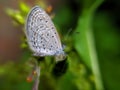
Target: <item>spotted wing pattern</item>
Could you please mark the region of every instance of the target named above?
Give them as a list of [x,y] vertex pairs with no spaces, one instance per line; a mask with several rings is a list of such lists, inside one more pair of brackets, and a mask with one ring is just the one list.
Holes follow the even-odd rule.
[[43,9],[38,6],[36,6],[32,8],[28,15],[26,22],[26,31],[25,31],[27,38],[27,40],[31,50],[32,50],[34,55],[37,56],[45,56],[54,55],[58,54],[63,53],[63,49],[61,45],[60,39],[55,27],[51,20],[51,19],[48,15]]

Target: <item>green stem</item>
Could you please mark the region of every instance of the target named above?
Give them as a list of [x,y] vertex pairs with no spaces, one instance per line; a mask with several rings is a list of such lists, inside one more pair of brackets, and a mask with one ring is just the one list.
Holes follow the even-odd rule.
[[[100,72],[99,67],[97,53],[95,47],[95,42],[94,44],[95,40],[94,42],[93,32],[91,27],[92,21],[94,14],[94,13],[96,9],[103,1],[101,0],[97,0],[96,2],[95,0],[95,4],[94,2],[91,7],[83,10],[82,14],[79,19],[78,23],[78,27],[77,27],[76,31],[81,33],[80,36],[76,35],[74,36],[75,38],[75,47],[79,54],[83,59],[86,64],[93,72],[95,79],[96,90],[104,90],[103,86]],[[77,39],[80,38],[79,40]]]
[[101,75],[99,67],[98,60],[97,53],[95,49],[94,39],[92,31],[89,30],[87,34],[86,32],[86,34],[88,45],[89,57],[91,61],[91,65],[93,73],[95,78],[96,88],[98,90],[104,90],[103,87]]

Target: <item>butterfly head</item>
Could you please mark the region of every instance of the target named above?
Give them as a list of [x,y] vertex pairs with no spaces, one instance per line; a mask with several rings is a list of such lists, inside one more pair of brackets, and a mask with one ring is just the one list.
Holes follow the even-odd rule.
[[67,56],[65,52],[63,50],[58,52],[57,52],[55,56],[55,60],[58,61],[60,61],[65,60]]

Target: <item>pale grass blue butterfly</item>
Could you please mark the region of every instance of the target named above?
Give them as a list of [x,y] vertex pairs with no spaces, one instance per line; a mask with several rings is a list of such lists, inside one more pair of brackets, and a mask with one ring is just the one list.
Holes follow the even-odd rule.
[[63,60],[66,56],[65,52],[64,51],[61,43],[60,38],[52,21],[48,14],[41,8],[38,6],[36,6],[32,8],[27,17],[25,28],[26,28],[26,31],[25,31],[28,43],[29,46],[32,51],[34,56],[41,56],[39,57],[48,56],[55,56],[56,58],[56,60]]

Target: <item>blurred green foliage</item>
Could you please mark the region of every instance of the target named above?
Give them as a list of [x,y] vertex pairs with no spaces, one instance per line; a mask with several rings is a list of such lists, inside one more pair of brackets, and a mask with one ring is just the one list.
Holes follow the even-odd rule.
[[[120,75],[119,67],[120,68],[119,62],[120,56],[119,48],[120,44],[120,37],[118,28],[115,24],[114,18],[112,17],[110,12],[106,11],[100,11],[98,7],[103,3],[103,0],[83,0],[67,1],[65,2],[71,2],[66,5],[67,4],[62,5],[58,12],[56,10],[55,16],[53,20],[58,31],[60,33],[61,39],[65,44],[66,46],[65,50],[68,56],[67,61],[68,67],[65,73],[62,73],[62,71],[55,71],[53,74],[52,72],[55,67],[56,63],[52,60],[54,58],[49,57],[45,57],[45,60],[41,61],[40,64],[42,68],[41,73],[39,89],[42,90],[118,90],[120,89],[119,85],[120,81],[119,75]],[[3,90],[20,90],[24,89],[27,90],[31,90],[33,82],[29,83],[26,82],[25,79],[30,70],[29,66],[25,64],[31,56],[31,53],[27,45],[25,36],[21,36],[21,47],[24,51],[19,64],[9,63],[3,66],[0,66],[0,74],[3,78],[0,78],[0,89]],[[24,27],[25,19],[31,7],[26,4],[22,1],[19,6],[20,10],[6,9],[7,14],[12,18],[13,18],[13,24],[15,25],[19,25],[23,28]],[[61,73],[60,77],[59,74],[57,77],[57,72],[61,72]],[[73,4],[75,6],[70,6],[70,3],[74,3]],[[42,6],[47,6],[46,4]],[[60,69],[65,69],[64,67]],[[24,28],[23,31],[24,33]]]

